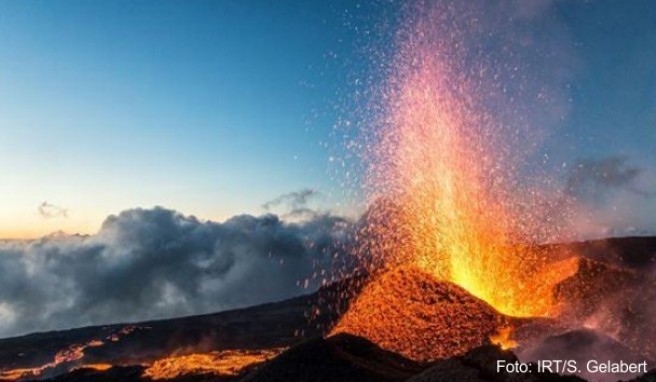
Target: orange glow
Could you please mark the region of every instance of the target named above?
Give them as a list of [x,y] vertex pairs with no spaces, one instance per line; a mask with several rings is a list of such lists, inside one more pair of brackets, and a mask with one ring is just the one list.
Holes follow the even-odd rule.
[[155,380],[166,379],[171,379],[190,374],[212,374],[218,376],[236,376],[250,366],[266,361],[280,353],[283,349],[274,349],[248,350],[236,350],[214,351],[207,353],[199,353],[167,357],[153,362],[151,366],[147,368],[144,375]]
[[473,348],[484,345],[490,336],[496,333],[498,327],[505,326],[505,318],[484,302],[472,296],[462,288],[452,283],[438,280],[432,275],[414,266],[403,266],[396,267],[379,275],[365,287],[332,331],[331,335],[345,332],[366,338],[385,349],[422,362],[462,355]]
[[551,233],[559,230],[556,223],[538,218],[537,207],[527,202],[539,192],[521,188],[515,181],[519,158],[518,137],[509,137],[503,126],[481,107],[482,89],[463,74],[468,69],[462,66],[462,33],[455,31],[431,40],[436,25],[444,21],[443,10],[421,10],[430,16],[411,23],[405,40],[400,41],[396,62],[380,97],[383,114],[366,146],[364,156],[369,168],[366,184],[372,209],[370,223],[365,232],[367,253],[386,268],[402,264],[412,264],[442,280],[458,284],[474,295],[486,301],[504,314],[521,317],[551,316],[559,312],[551,292],[555,284],[576,272],[579,263],[575,260],[555,262],[545,250],[518,243],[549,239]]
[[16,380],[40,376],[45,370],[59,366],[59,365],[72,362],[77,361],[84,357],[84,351],[88,348],[102,346],[103,342],[99,340],[93,340],[85,344],[74,344],[56,353],[53,361],[38,367],[32,368],[23,368],[7,370],[0,370],[0,379],[11,380]]
[[31,208],[22,206],[24,209],[17,211],[11,211],[14,208],[0,205],[0,210],[4,214],[0,220],[0,240],[32,240],[59,233],[87,235],[93,234],[97,232],[102,221],[105,216],[99,216],[91,212],[90,216],[79,216],[75,214],[67,218],[46,219],[37,214],[26,213],[26,211],[31,211]]
[[[84,358],[86,349],[90,348],[103,346],[105,341],[97,339],[93,339],[86,343],[80,344],[73,344],[57,352],[54,357],[53,361],[37,367],[31,368],[21,368],[4,370],[0,370],[0,380],[9,380],[13,381],[17,380],[33,378],[41,376],[45,371],[59,366],[69,364],[70,370],[82,367],[90,367],[101,371],[104,364],[78,365],[79,361]],[[104,340],[114,342],[140,328],[133,325],[129,325],[122,328],[118,331],[107,336]]]
[[19,369],[0,370],[0,380],[16,381],[22,378],[26,378],[35,377],[40,374],[41,370],[29,368],[17,368]]
[[83,369],[92,369],[98,371],[105,371],[113,367],[113,365],[104,363],[94,363],[90,364],[84,364],[78,367],[76,367],[72,370]]
[[515,340],[511,339],[512,332],[512,328],[507,326],[502,328],[494,335],[490,337],[490,341],[494,344],[499,346],[502,350],[507,350],[515,348],[519,344]]

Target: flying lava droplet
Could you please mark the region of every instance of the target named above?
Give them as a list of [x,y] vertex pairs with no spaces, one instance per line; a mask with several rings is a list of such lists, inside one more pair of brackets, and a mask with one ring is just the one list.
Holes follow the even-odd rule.
[[554,221],[544,220],[527,196],[542,194],[519,181],[524,143],[529,144],[530,129],[510,128],[496,118],[490,107],[489,73],[494,72],[476,44],[477,17],[462,11],[463,6],[421,3],[410,11],[398,34],[385,83],[372,91],[375,119],[363,127],[364,152],[360,153],[368,169],[365,184],[370,207],[368,222],[360,236],[371,267],[392,268],[401,264],[412,264],[442,280],[454,282],[506,315],[525,317],[550,316],[558,313],[552,292],[554,285],[576,272],[579,263],[574,259],[556,261],[535,244],[560,228]]

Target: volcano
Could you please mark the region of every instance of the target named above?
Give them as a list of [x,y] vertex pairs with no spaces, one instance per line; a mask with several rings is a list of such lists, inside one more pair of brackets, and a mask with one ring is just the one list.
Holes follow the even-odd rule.
[[417,361],[426,362],[438,359],[461,355],[473,348],[483,345],[502,328],[507,324],[506,318],[485,302],[473,296],[461,287],[449,282],[437,280],[429,274],[416,267],[406,266],[387,271],[376,278],[365,287],[331,333],[351,333],[371,340],[387,350],[395,352]]
[[[35,380],[64,382],[83,381],[384,381],[581,381],[578,377],[549,374],[500,374],[495,371],[495,360],[536,361],[550,355],[575,359],[599,358],[647,361],[654,368],[652,333],[654,327],[653,302],[645,300],[653,293],[648,287],[653,280],[651,260],[623,262],[624,255],[601,254],[601,242],[556,245],[565,253],[583,253],[577,272],[557,285],[554,291],[555,298],[566,304],[565,316],[521,318],[504,315],[460,286],[437,278],[417,267],[401,265],[367,277],[359,276],[328,285],[309,295],[248,308],[205,315],[137,323],[108,325],[34,334],[0,340],[0,381]],[[636,239],[609,239],[606,249],[615,252],[626,242],[631,249]],[[656,259],[656,238],[646,239],[642,251]],[[651,371],[635,381],[652,381],[656,371]],[[622,314],[613,320],[607,319],[611,313]],[[600,381],[599,377],[587,375],[591,381]],[[620,376],[625,380],[635,377],[628,374]],[[616,259],[609,263],[598,259]]]

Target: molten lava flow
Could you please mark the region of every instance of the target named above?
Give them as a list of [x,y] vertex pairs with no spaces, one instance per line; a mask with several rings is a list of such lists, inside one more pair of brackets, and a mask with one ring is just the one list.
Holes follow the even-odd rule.
[[99,340],[92,340],[85,344],[76,344],[72,345],[68,348],[60,351],[55,355],[55,359],[54,364],[56,365],[68,362],[71,362],[79,360],[84,357],[84,352],[87,348],[103,346],[104,342]]
[[92,363],[88,364],[84,364],[80,366],[74,368],[71,370],[86,369],[92,369],[98,371],[105,371],[113,367],[113,365],[104,363]]
[[104,343],[99,340],[92,340],[84,344],[74,344],[56,353],[53,361],[34,368],[22,368],[7,370],[0,370],[0,379],[15,380],[37,377],[39,376],[48,369],[54,368],[60,365],[77,361],[83,358],[85,349],[92,347],[102,346]]
[[[40,366],[32,368],[21,368],[5,370],[0,370],[0,380],[16,380],[36,378],[42,375],[46,371],[64,365],[69,365],[70,369],[85,367],[93,368],[101,370],[109,365],[99,364],[78,365],[79,361],[84,358],[86,349],[90,348],[103,346],[106,341],[93,339],[83,344],[73,344],[57,352],[52,361]],[[122,328],[118,331],[109,335],[104,339],[107,341],[116,342],[125,336],[140,328],[133,325],[129,325]]]
[[36,372],[38,369],[24,368],[17,368],[19,369],[0,370],[0,380],[3,381],[7,380],[12,381],[18,380],[22,378],[29,378],[37,376],[40,374],[40,371]]
[[511,339],[512,332],[512,328],[508,326],[499,329],[498,333],[490,337],[490,340],[493,344],[498,345],[501,349],[506,350],[515,348],[519,344],[515,340]]
[[216,376],[234,376],[238,375],[249,367],[264,362],[280,353],[283,349],[273,348],[275,349],[247,350],[236,350],[214,351],[207,353],[200,353],[176,356],[169,357],[155,361],[151,366],[146,369],[145,376],[149,377],[155,380],[166,379],[171,379],[191,374],[212,374]]
[[537,207],[527,203],[535,193],[517,180],[519,171],[517,143],[522,141],[513,135],[485,109],[485,89],[479,83],[486,69],[483,63],[477,63],[476,76],[471,75],[470,51],[463,47],[468,40],[465,29],[457,26],[462,17],[451,20],[449,10],[427,6],[416,20],[411,20],[399,34],[398,51],[386,83],[380,91],[381,116],[373,132],[368,132],[365,157],[369,170],[366,186],[372,207],[369,224],[365,230],[367,252],[389,269],[401,264],[412,264],[442,280],[456,283],[505,314],[515,316],[549,316],[559,312],[551,293],[555,284],[576,272],[577,262],[573,260],[554,262],[543,250],[517,243],[549,239],[555,224],[537,217],[534,211]]

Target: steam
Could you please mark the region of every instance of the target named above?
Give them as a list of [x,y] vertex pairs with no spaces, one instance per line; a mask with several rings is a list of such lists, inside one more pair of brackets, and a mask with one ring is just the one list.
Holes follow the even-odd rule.
[[598,159],[579,159],[568,177],[566,185],[566,190],[570,195],[599,201],[610,192],[618,189],[632,186],[636,179],[641,174],[642,169],[638,167],[630,165],[626,156],[610,156]]
[[330,266],[349,238],[350,222],[342,218],[325,214],[297,223],[287,223],[270,214],[258,217],[246,215],[236,216],[222,223],[206,222],[160,207],[152,209],[133,209],[108,217],[97,234],[89,236],[53,236],[31,241],[0,241],[0,338],[35,331],[41,331],[115,322],[135,321],[218,311],[278,300],[307,292],[304,288],[316,288],[322,280],[309,278],[317,268],[324,269],[324,278],[331,278]]
[[611,236],[642,235],[653,235],[656,224],[656,204],[652,202],[656,192],[656,173],[653,167],[641,167],[633,164],[629,157],[623,156],[606,156],[608,157],[579,159],[570,171],[564,185],[564,192],[575,200],[577,205],[572,225],[578,231],[580,238],[595,238]]

